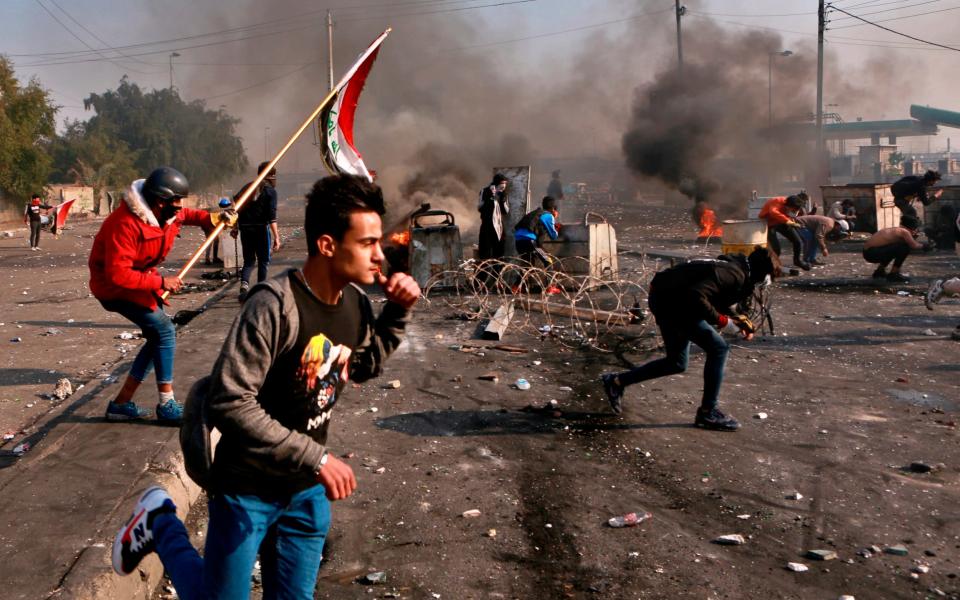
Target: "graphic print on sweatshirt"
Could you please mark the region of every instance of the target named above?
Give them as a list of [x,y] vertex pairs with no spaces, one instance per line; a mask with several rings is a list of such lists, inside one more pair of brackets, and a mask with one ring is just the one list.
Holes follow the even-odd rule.
[[297,372],[297,385],[299,394],[310,400],[307,410],[307,431],[319,428],[330,419],[333,406],[336,402],[338,392],[346,381],[351,350],[348,346],[334,344],[323,333],[312,337],[303,350]]

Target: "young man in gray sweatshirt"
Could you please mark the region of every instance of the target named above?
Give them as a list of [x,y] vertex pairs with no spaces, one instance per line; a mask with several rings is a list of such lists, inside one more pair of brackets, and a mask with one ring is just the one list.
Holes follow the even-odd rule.
[[[307,198],[305,226],[309,254],[302,268],[289,270],[252,288],[230,331],[212,372],[206,404],[208,423],[222,433],[213,461],[210,482],[209,522],[204,557],[194,549],[166,491],[156,486],[143,492],[128,523],[116,534],[113,550],[113,566],[119,574],[131,574],[145,555],[156,550],[181,599],[245,598],[249,596],[251,575],[258,552],[260,556],[264,598],[312,598],[330,519],[330,502],[349,497],[357,485],[351,468],[328,451],[325,445],[332,412],[348,379],[361,382],[381,374],[384,360],[398,347],[409,314],[421,292],[412,277],[398,272],[388,279],[381,274],[381,215],[385,212],[380,188],[360,177],[332,175],[317,182]],[[370,301],[358,285],[380,284],[388,301],[375,319]]]

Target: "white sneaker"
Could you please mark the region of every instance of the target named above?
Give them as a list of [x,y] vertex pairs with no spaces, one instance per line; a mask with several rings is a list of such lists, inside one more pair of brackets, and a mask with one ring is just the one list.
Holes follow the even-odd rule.
[[133,572],[145,556],[155,550],[155,540],[153,530],[154,519],[162,513],[176,513],[176,508],[166,490],[158,486],[153,486],[143,492],[134,507],[131,517],[116,535],[112,550],[112,566],[117,574],[128,575]]
[[925,304],[928,310],[933,310],[933,305],[939,302],[939,300],[944,296],[943,280],[936,280],[931,285],[925,297]]

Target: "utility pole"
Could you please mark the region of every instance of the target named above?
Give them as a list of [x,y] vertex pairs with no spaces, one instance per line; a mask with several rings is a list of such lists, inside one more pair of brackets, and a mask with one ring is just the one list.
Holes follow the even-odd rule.
[[824,148],[823,115],[823,89],[824,35],[826,20],[825,4],[823,0],[819,0],[818,19],[818,51],[816,109],[816,127],[817,131],[815,164],[817,184],[825,184],[829,176],[829,162],[825,173],[823,160]]
[[677,40],[678,62],[678,70],[682,75],[683,69],[683,57],[682,48],[681,25],[681,18],[685,12],[686,8],[680,5],[679,0],[675,0],[675,4],[677,28]]
[[333,53],[333,26],[332,11],[328,9],[327,12],[328,63],[328,90],[332,90],[334,86],[334,76]]

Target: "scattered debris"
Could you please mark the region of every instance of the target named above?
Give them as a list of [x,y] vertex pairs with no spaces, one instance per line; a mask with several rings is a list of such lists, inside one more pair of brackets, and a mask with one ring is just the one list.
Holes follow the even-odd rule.
[[920,574],[925,574],[929,573],[930,569],[928,565],[923,564],[919,564],[914,566],[911,570],[913,573]]
[[495,373],[489,373],[483,374],[479,376],[478,375],[478,379],[486,381],[490,381],[494,383],[499,383],[499,376]]
[[43,333],[39,335],[44,336],[53,336],[60,335],[63,333],[61,329],[55,328],[49,328]]
[[21,456],[31,449],[31,446],[29,442],[23,442],[14,447],[12,451],[15,456]]
[[741,545],[745,544],[745,539],[742,535],[738,534],[729,534],[725,535],[722,535],[712,540],[712,543],[722,545]]
[[481,511],[478,509],[470,509],[462,513],[462,518],[475,518],[481,516]]
[[11,432],[10,432],[3,434],[3,441],[9,441],[14,439],[15,438],[15,434]]
[[392,380],[383,385],[384,389],[398,389],[402,386],[400,380]]
[[837,599],[840,600],[855,600],[855,597],[851,595],[842,595]]
[[909,552],[907,548],[902,545],[897,545],[893,546],[889,546],[883,549],[883,553],[896,556],[907,556]]
[[803,499],[804,497],[801,493],[797,491],[792,491],[794,492],[791,492],[786,495],[786,499],[791,500],[796,500],[798,501]]
[[377,585],[386,583],[387,579],[386,573],[382,571],[377,571],[366,574],[358,579],[358,583],[366,585]]
[[748,520],[753,516],[749,514],[739,514],[741,515],[737,515],[737,518],[741,520]]
[[938,335],[936,332],[929,328],[922,331],[921,334],[925,336],[933,337]]
[[141,335],[140,333],[135,333],[124,331],[117,335],[114,339],[129,340],[140,339]]
[[497,535],[497,530],[495,529],[489,529],[485,534],[486,537],[491,538],[495,538]]
[[941,470],[946,467],[944,463],[929,464],[922,461],[912,461],[904,470],[914,473],[928,473]]
[[806,572],[810,569],[808,566],[802,563],[788,562],[786,566],[787,569],[794,572]]
[[895,382],[900,383],[909,383],[909,379],[906,377],[902,376],[895,379]]
[[386,472],[386,468],[384,467],[380,467],[374,470],[375,475],[376,474],[382,474]]
[[503,339],[503,336],[513,316],[515,310],[512,302],[509,301],[502,304],[498,309],[487,325],[481,337],[487,340],[494,340],[498,341]]
[[20,337],[15,337],[10,340],[10,341],[14,343],[18,343],[22,341],[22,338]]
[[520,378],[515,381],[514,387],[519,390],[524,391],[531,389],[531,385],[525,378]]
[[838,558],[838,556],[836,552],[832,550],[824,550],[819,549],[815,550],[811,550],[806,553],[807,557],[814,560],[825,561],[834,560]]
[[759,412],[754,415],[754,419],[764,420],[768,418],[768,414],[764,412]]
[[621,516],[616,516],[608,519],[607,523],[609,527],[618,528],[632,527],[638,525],[652,517],[651,513],[647,512],[636,513],[635,511]]
[[62,378],[57,381],[53,394],[53,397],[62,401],[74,393],[73,386],[68,378]]

